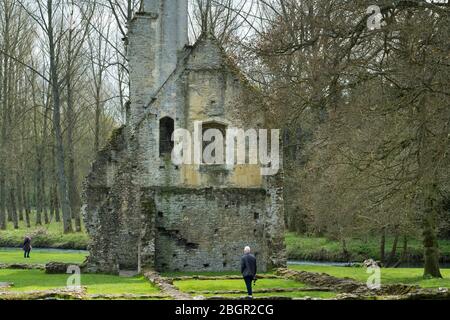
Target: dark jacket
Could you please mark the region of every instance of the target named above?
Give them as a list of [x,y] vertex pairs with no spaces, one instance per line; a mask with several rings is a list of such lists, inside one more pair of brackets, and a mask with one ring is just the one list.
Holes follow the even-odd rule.
[[245,254],[241,259],[241,272],[244,278],[245,277],[251,277],[255,278],[257,273],[257,265],[255,256],[251,254]]
[[26,237],[23,244],[23,250],[31,250],[31,239],[28,237]]

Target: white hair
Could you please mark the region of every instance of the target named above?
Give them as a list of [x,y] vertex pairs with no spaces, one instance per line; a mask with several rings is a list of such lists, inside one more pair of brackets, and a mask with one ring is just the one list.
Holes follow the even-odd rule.
[[246,254],[251,252],[251,248],[248,246],[247,245],[244,249],[244,253],[246,253]]

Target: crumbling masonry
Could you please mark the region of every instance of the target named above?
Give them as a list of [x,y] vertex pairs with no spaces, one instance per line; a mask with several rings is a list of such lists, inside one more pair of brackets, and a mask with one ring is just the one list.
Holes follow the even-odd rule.
[[109,144],[100,152],[85,183],[83,208],[85,224],[91,239],[88,269],[92,272],[117,273],[121,270],[139,270],[153,268],[159,271],[221,271],[238,270],[243,247],[250,244],[257,256],[260,270],[283,266],[286,262],[284,244],[283,194],[281,174],[269,177],[261,176],[259,165],[236,165],[232,167],[212,165],[173,165],[169,154],[173,145],[170,138],[174,128],[184,128],[193,133],[195,122],[199,121],[207,127],[226,128],[265,128],[266,123],[260,97],[245,80],[212,36],[204,33],[194,46],[188,46],[187,25],[187,0],[145,0],[142,7],[129,26],[128,45],[131,87],[126,126],[114,132]]

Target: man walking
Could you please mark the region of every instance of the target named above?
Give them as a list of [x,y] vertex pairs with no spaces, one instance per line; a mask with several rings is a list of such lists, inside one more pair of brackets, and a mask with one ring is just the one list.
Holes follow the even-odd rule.
[[32,248],[31,243],[31,238],[28,236],[26,236],[24,240],[23,246],[24,254],[24,258],[30,258],[30,252]]
[[241,272],[244,278],[246,285],[248,294],[248,298],[252,299],[253,297],[252,287],[252,283],[255,279],[256,281],[257,265],[255,256],[251,254],[251,249],[248,245],[244,250],[244,255],[241,259]]

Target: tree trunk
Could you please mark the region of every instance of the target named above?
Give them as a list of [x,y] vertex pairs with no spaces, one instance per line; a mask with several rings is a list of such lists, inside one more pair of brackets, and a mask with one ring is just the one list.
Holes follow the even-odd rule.
[[6,211],[6,194],[5,181],[4,174],[1,170],[0,175],[0,228],[1,230],[5,230],[7,229],[7,225],[6,216],[7,216]]
[[43,127],[42,134],[42,139],[41,144],[39,150],[40,162],[41,166],[40,175],[40,179],[41,187],[40,185],[41,195],[41,202],[42,200],[41,206],[44,217],[44,222],[47,226],[50,223],[48,215],[48,201],[46,193],[46,168],[44,165],[45,161],[46,151],[48,147],[48,127],[47,122],[48,116],[50,109],[49,105],[46,105],[44,113]]
[[384,265],[385,261],[385,253],[386,235],[386,229],[383,227],[381,231],[380,246],[380,260],[383,265]]
[[[64,165],[64,151],[60,119],[60,109],[59,88],[55,88],[53,93],[55,102],[54,103],[54,125],[56,144],[56,156],[57,174],[59,194],[59,198],[61,206],[63,218],[64,233],[69,233],[73,232],[71,216],[72,216],[71,212],[70,203],[68,196],[67,187],[67,182]],[[57,87],[57,84],[53,85]]]
[[36,177],[37,175],[36,184],[36,189],[35,187],[36,193],[36,198],[35,196],[36,202],[35,206],[36,212],[36,219],[35,224],[38,226],[42,225],[42,203],[43,203],[41,186],[42,186],[41,182],[41,178],[42,176],[40,171],[42,170],[42,162],[40,158],[40,155],[38,153],[37,158],[37,170]]
[[15,192],[14,184],[12,182],[10,190],[10,197],[9,202],[10,210],[9,210],[11,215],[14,228],[15,229],[19,229],[18,217],[17,212],[15,197],[16,197]]
[[[73,150],[69,152],[69,193],[70,197],[71,210],[75,223],[76,231],[81,233],[80,203],[80,199],[77,186],[77,181],[75,172],[75,168]],[[73,147],[71,145],[71,150]]]
[[[437,239],[436,222],[440,208],[439,198],[438,177],[438,168],[436,164],[441,153],[433,149],[433,141],[432,130],[427,127],[430,123],[427,97],[423,96],[421,100],[421,105],[417,108],[418,114],[422,122],[418,128],[416,135],[418,140],[418,150],[417,154],[418,174],[419,178],[416,199],[419,212],[422,222],[422,227],[424,254],[424,278],[442,278],[439,263],[439,248]],[[424,79],[423,83],[429,82]]]
[[101,110],[100,103],[99,98],[100,100],[99,94],[97,91],[96,103],[95,114],[95,118],[94,137],[94,154],[95,156],[98,152],[100,147],[100,141],[99,143],[100,135],[100,122]]
[[29,197],[27,191],[25,179],[22,179],[22,191],[23,195],[22,197],[24,202],[25,210],[25,219],[27,228],[29,228],[31,227],[30,218],[31,210],[30,206]]
[[72,80],[73,70],[73,59],[71,54],[72,36],[73,29],[69,30],[68,55],[67,63],[68,67],[67,74],[67,120],[68,124],[67,131],[67,146],[68,168],[68,179],[69,197],[72,216],[75,222],[75,227],[77,232],[81,232],[80,205],[80,197],[78,192],[76,175],[75,170],[75,157],[73,137],[74,137],[75,121],[75,115],[73,99],[73,85]]
[[[8,197],[6,193],[7,192],[6,187],[6,158],[3,156],[7,154],[6,148],[8,128],[7,116],[8,110],[8,76],[7,76],[9,65],[9,59],[8,55],[4,55],[0,57],[2,61],[1,62],[0,76],[2,76],[2,81],[0,91],[2,98],[1,132],[0,151],[0,227],[3,231],[7,229],[7,221],[8,215],[6,202]],[[2,46],[7,53],[10,49],[9,42],[9,24],[10,26],[8,10],[6,10],[0,14],[2,14],[2,20],[4,20],[3,41]]]
[[20,221],[24,221],[24,204],[23,199],[22,184],[21,182],[22,178],[19,173],[16,175],[17,195],[17,206],[18,210],[19,218]]
[[390,267],[394,261],[397,250],[398,242],[399,238],[399,234],[400,233],[396,232],[391,252],[390,253],[387,264],[387,267]]
[[424,256],[424,278],[443,278],[440,271],[439,260],[439,250],[437,238],[435,229],[435,225],[434,218],[432,214],[426,214],[423,220],[423,234]]
[[345,238],[342,238],[342,250],[343,254],[346,259],[350,259],[350,255],[348,251],[346,242]]
[[58,196],[56,189],[55,187],[54,196],[54,200],[55,216],[55,220],[56,222],[60,222],[61,220],[60,212],[60,208]]
[[408,247],[408,237],[405,235],[403,239],[403,248],[402,253],[399,260],[399,261],[392,267],[397,268],[406,260]]
[[50,220],[53,221],[54,221],[55,217],[55,207],[54,202],[53,189],[54,188],[50,187],[49,196],[49,210]]
[[[4,138],[5,133],[4,112],[4,107],[3,103],[1,104],[2,108],[1,112],[2,118],[1,126],[0,147],[0,230],[6,230],[7,226],[6,221],[5,194],[4,170],[4,163],[2,155],[4,154],[4,143],[5,139]],[[3,77],[2,79],[3,71],[3,60],[0,56],[0,84],[3,83]],[[0,101],[2,100],[3,86],[0,85]]]
[[[7,218],[8,222],[13,222],[13,218],[11,210],[8,210],[7,213]],[[10,205],[9,200],[9,196],[8,198],[8,202],[7,206]]]
[[67,180],[65,170],[64,150],[61,123],[61,110],[60,87],[57,65],[56,51],[53,30],[53,0],[47,0],[47,11],[48,21],[47,34],[49,41],[49,54],[52,92],[53,112],[53,124],[55,137],[56,167],[58,182],[59,196],[63,217],[63,221],[64,233],[69,233],[73,232],[72,224],[70,203],[67,190]]
[[[54,217],[56,222],[60,222],[61,221],[59,207],[57,189],[57,180],[54,171],[52,173],[52,178],[51,197],[51,201],[53,209],[52,214]],[[53,145],[52,150],[52,167],[55,168],[56,166],[55,153],[55,149]]]
[[41,180],[42,200],[42,209],[44,217],[44,222],[47,226],[50,223],[48,213],[47,199],[46,195],[45,178],[45,174],[43,170],[43,175]]

